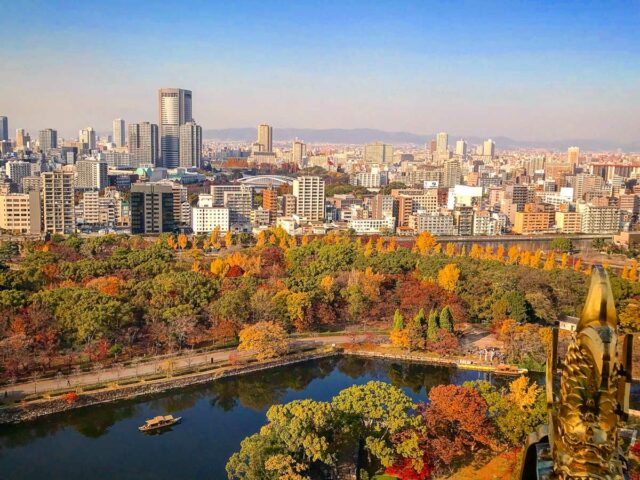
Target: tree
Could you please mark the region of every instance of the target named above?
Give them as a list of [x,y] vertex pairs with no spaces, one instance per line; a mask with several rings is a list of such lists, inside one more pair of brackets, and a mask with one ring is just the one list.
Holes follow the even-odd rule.
[[227,231],[224,238],[225,247],[228,249],[232,246],[233,242],[233,238],[231,230],[227,230]]
[[184,233],[180,233],[178,236],[177,241],[178,245],[182,251],[183,250],[187,247],[188,240],[187,237]]
[[458,267],[454,264],[448,264],[438,272],[438,284],[443,288],[449,291],[454,291],[458,280],[460,275],[460,271]]
[[631,263],[631,266],[628,273],[628,280],[632,282],[634,282],[638,281],[638,261],[634,258]]
[[445,254],[449,257],[453,257],[455,253],[455,245],[452,243],[447,243],[445,247]]
[[422,408],[422,415],[426,426],[427,442],[428,448],[434,456],[435,464],[439,466],[449,465],[457,459],[466,458],[480,447],[485,446],[496,448],[491,436],[494,429],[488,418],[488,409],[485,401],[475,389],[469,387],[452,385],[439,385],[431,389],[429,393],[429,404]]
[[554,239],[553,239],[550,245],[551,249],[557,252],[561,252],[565,253],[575,250],[571,239],[564,237],[559,237]]
[[450,332],[453,332],[453,316],[449,307],[450,306],[445,306],[440,313],[439,318],[439,327]]
[[423,231],[417,238],[415,244],[416,249],[420,255],[427,255],[432,248],[436,246],[436,239],[427,231]]
[[565,269],[567,267],[568,261],[568,255],[566,252],[562,254],[561,261],[561,269]]
[[364,252],[365,257],[367,257],[371,256],[374,250],[374,248],[372,238],[369,238],[369,239],[365,245]]
[[457,353],[459,349],[459,340],[454,334],[442,328],[438,328],[434,340],[427,340],[426,349],[441,356],[448,356]]
[[543,268],[545,271],[549,271],[555,268],[555,252],[552,251],[547,255]]
[[255,351],[257,360],[262,360],[280,356],[286,354],[289,349],[289,342],[286,333],[282,327],[272,322],[261,322],[248,326],[241,330],[239,334],[239,342],[238,351]]
[[393,329],[396,330],[400,330],[404,328],[404,320],[402,314],[401,314],[399,309],[396,309],[394,313],[393,322]]
[[376,252],[380,253],[384,253],[386,251],[384,239],[383,237],[378,237],[377,241],[376,242]]
[[515,245],[512,245],[509,249],[507,254],[508,258],[508,263],[511,264],[515,264],[520,254],[519,248]]
[[423,348],[424,344],[424,334],[425,316],[424,309],[421,308],[417,314],[413,318],[410,325],[407,327],[409,330],[408,334],[409,340],[409,350]]
[[[439,326],[438,323],[438,314],[436,310],[432,310],[429,315],[428,319],[427,328],[427,339],[431,341],[435,341],[436,339]],[[424,316],[423,310],[421,310],[423,313]]]
[[395,252],[397,249],[397,241],[395,237],[391,237],[391,238],[389,241],[387,248],[387,252],[392,253],[390,252]]
[[640,331],[640,302],[637,297],[631,299],[620,312],[619,315],[620,325],[625,331],[634,333]]

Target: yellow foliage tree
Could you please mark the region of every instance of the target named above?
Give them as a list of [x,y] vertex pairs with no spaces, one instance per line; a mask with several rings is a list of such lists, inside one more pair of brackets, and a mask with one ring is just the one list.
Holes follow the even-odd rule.
[[534,268],[540,268],[542,253],[541,249],[537,249],[535,253],[530,257],[530,266]]
[[428,254],[431,249],[435,246],[436,242],[435,238],[427,231],[423,231],[416,239],[415,247],[418,253],[423,256]]
[[376,242],[376,252],[380,253],[384,253],[386,249],[385,248],[385,242],[383,237],[378,237],[377,241]]
[[581,270],[581,268],[582,264],[581,259],[577,259],[574,263],[573,269],[575,270],[573,271],[580,272]]
[[371,238],[370,237],[368,241],[366,244],[364,249],[364,253],[365,257],[367,257],[371,256],[374,250],[373,243]]
[[592,271],[592,265],[590,265],[586,268],[584,272],[585,276],[589,276],[590,278]]
[[484,254],[484,258],[488,260],[492,259],[493,257],[493,248],[489,245],[488,244],[485,248]]
[[447,243],[445,247],[445,254],[450,257],[454,256],[455,252],[455,245],[452,243]]
[[183,233],[182,233],[178,235],[177,242],[181,250],[183,250],[186,248],[188,241],[187,236]]
[[520,254],[519,248],[514,245],[509,248],[507,255],[508,257],[508,263],[511,264],[515,264],[517,261]]
[[633,282],[638,281],[638,261],[634,259],[633,259],[631,263],[631,266],[628,275],[628,280]]
[[228,264],[220,258],[215,258],[211,263],[210,268],[210,272],[215,276],[220,277],[224,275],[225,274],[228,267]]
[[194,261],[192,265],[192,271],[195,272],[199,272],[200,270],[200,263],[196,261]]
[[257,236],[256,243],[256,247],[259,248],[263,247],[266,243],[266,235],[265,231],[260,231]]
[[522,410],[529,410],[535,403],[540,391],[540,387],[534,382],[530,385],[528,378],[524,376],[522,376],[511,382],[509,386],[509,394],[507,395],[508,399],[516,405]]
[[496,249],[495,255],[495,259],[502,262],[504,261],[505,252],[505,248],[504,245],[500,244]]
[[289,349],[289,343],[286,332],[278,323],[262,321],[246,327],[239,332],[239,340],[238,351],[254,351],[257,359],[260,360],[281,356],[287,353]]
[[625,264],[621,273],[621,278],[627,280],[628,280],[629,272],[629,267]]
[[226,248],[230,248],[232,245],[232,243],[233,239],[231,230],[227,230],[227,231],[224,238],[225,246]]
[[519,256],[519,261],[520,265],[524,265],[527,266],[530,264],[531,254],[532,253],[527,250],[522,250]]
[[333,277],[329,275],[325,275],[321,280],[319,285],[322,290],[327,293],[328,293],[333,289],[335,282]]
[[302,238],[301,243],[302,246],[305,246],[309,244],[309,237],[306,235],[305,234]]
[[565,269],[567,267],[568,261],[568,255],[566,252],[562,254],[561,261],[561,269]]
[[216,226],[210,235],[210,244],[215,245],[219,243],[220,235],[220,227]]
[[544,265],[543,269],[547,271],[551,270],[556,267],[555,266],[555,252],[551,251],[547,256]]
[[173,235],[168,235],[167,238],[167,244],[170,248],[175,249],[176,247],[176,243],[175,239]]
[[410,345],[410,333],[408,328],[404,328],[402,329],[393,329],[389,335],[389,339],[392,345],[397,348],[404,348],[409,349]]
[[388,252],[393,252],[397,250],[397,241],[395,237],[391,237],[391,238],[388,244],[387,249]]
[[454,291],[456,287],[460,274],[459,268],[454,264],[448,264],[441,269],[438,273],[438,284],[443,288],[449,291]]

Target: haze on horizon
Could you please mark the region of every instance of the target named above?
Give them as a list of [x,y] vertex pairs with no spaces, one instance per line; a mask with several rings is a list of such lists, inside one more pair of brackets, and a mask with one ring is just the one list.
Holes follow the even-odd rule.
[[256,1],[173,3],[112,1],[80,6],[71,2],[29,0],[17,2],[3,1],[1,22],[3,57],[0,87],[0,115],[8,115],[12,138],[17,127],[34,133],[41,128],[57,128],[62,136],[76,136],[79,128],[92,125],[100,132],[110,131],[112,119],[122,117],[128,122],[158,121],[157,91],[161,86],[192,89],[194,117],[205,129],[252,126],[264,121],[279,127],[316,128],[371,128],[422,134],[443,131],[480,136],[506,136],[517,139],[552,140],[567,138],[611,139],[623,142],[640,140],[640,2],[555,2],[541,9],[539,2],[316,1]]

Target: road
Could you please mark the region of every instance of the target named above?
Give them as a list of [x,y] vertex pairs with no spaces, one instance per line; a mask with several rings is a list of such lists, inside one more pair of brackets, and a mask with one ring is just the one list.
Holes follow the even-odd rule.
[[[112,367],[102,370],[96,370],[81,374],[27,382],[10,385],[0,388],[0,394],[10,397],[20,397],[26,395],[69,387],[68,388],[107,382],[116,382],[122,379],[153,374],[171,368],[175,370],[182,368],[195,366],[227,360],[229,356],[236,349],[223,350],[170,357],[164,357],[133,365]],[[291,347],[299,347],[311,345],[343,344],[351,342],[354,337],[350,333],[341,335],[321,336],[298,338],[292,338]],[[239,358],[247,358],[251,356],[251,352],[241,354]],[[358,335],[356,339],[360,341],[364,339],[364,335]]]

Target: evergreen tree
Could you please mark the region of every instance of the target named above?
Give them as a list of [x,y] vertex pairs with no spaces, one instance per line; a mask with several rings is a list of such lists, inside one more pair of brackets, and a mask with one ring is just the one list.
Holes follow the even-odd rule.
[[445,306],[440,313],[439,320],[439,327],[453,333],[453,318],[451,310],[449,306]]
[[439,327],[438,320],[438,315],[437,311],[431,311],[429,315],[427,327],[427,340],[434,341],[437,337],[437,332]]
[[404,328],[404,320],[402,315],[399,310],[400,309],[396,309],[394,314],[393,321],[393,329],[396,330],[400,330]]

